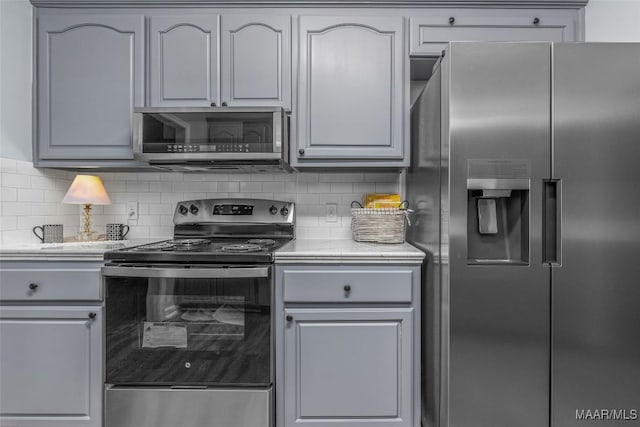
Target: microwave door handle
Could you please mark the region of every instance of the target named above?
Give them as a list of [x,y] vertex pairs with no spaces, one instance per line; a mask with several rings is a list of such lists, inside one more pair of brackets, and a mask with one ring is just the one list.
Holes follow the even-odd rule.
[[160,267],[137,267],[115,266],[106,266],[101,269],[103,277],[132,277],[155,278],[201,278],[205,279],[226,278],[265,278],[269,277],[269,267],[243,267],[221,268],[190,268]]

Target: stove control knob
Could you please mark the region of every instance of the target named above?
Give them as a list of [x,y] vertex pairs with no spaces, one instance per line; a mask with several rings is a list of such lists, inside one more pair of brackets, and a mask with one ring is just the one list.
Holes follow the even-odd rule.
[[273,215],[277,214],[278,210],[276,206],[274,205],[272,205],[269,209],[270,214]]
[[280,211],[281,215],[283,216],[287,216],[289,212],[288,208],[285,205]]
[[195,205],[192,204],[189,209],[189,210],[193,215],[197,215],[199,208]]
[[180,205],[180,208],[179,206],[178,210],[181,215],[187,215],[188,211],[188,210],[184,205]]

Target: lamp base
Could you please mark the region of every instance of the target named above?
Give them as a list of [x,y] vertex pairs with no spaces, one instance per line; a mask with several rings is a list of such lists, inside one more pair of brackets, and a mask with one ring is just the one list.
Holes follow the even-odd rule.
[[77,237],[79,242],[80,241],[85,242],[96,241],[96,233],[94,232],[87,233],[83,232],[79,232]]
[[78,235],[78,240],[83,241],[91,241],[95,240],[95,234],[92,229],[92,222],[91,211],[92,207],[91,204],[84,204],[82,218],[83,218],[82,222],[82,226],[81,230]]

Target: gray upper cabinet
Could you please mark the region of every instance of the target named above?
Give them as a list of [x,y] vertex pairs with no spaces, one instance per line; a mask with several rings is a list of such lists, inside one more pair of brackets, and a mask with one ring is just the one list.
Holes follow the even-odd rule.
[[435,9],[418,14],[412,15],[410,19],[410,54],[418,56],[439,56],[449,41],[540,41],[563,42],[583,40],[580,14],[580,10],[510,9]]
[[149,75],[150,79],[150,101],[152,106],[208,106],[213,102],[219,103],[218,66],[218,15],[169,15],[167,16],[151,16],[150,21],[150,39],[149,43],[150,57]]
[[218,106],[279,106],[291,108],[291,20],[290,16],[260,15],[158,15],[150,17],[150,40],[148,46],[150,53],[150,106],[209,106],[214,103]]
[[354,17],[334,16],[301,16],[299,23],[299,63],[297,117],[297,146],[292,156],[294,166],[404,166],[406,150],[405,143],[407,92],[405,86],[408,56],[404,40],[404,18],[399,16]]
[[221,23],[221,100],[231,106],[280,106],[286,109],[291,109],[291,16],[245,15],[222,15]]
[[108,15],[104,14],[78,15],[55,15],[39,14],[37,24],[37,114],[36,123],[37,143],[34,152],[35,166],[58,166],[55,161],[64,161],[64,166],[82,165],[89,166],[93,164],[85,160],[106,164],[111,161],[132,160],[132,115],[134,106],[142,106],[144,101],[143,73],[144,69],[144,19],[142,15]]

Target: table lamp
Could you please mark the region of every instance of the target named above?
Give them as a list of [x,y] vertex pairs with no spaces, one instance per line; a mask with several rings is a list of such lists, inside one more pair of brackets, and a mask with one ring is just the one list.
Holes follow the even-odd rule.
[[104,205],[111,204],[111,201],[99,176],[85,175],[77,175],[74,179],[62,202],[66,204],[84,204],[83,221],[79,235],[79,239],[85,241],[89,241],[93,239],[91,211],[93,204]]

